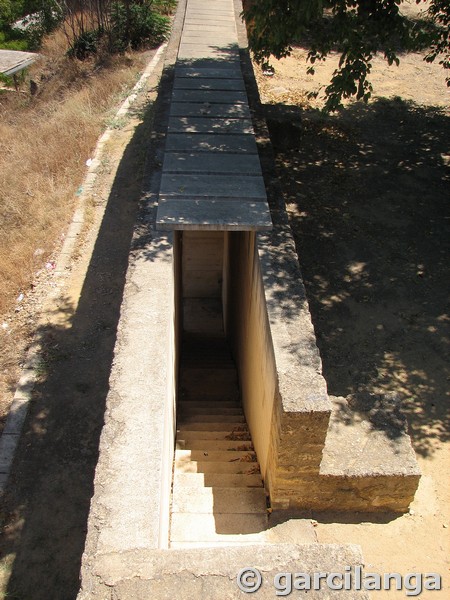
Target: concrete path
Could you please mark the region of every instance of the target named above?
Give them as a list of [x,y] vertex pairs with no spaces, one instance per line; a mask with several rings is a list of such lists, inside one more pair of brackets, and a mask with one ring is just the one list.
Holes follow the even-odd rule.
[[176,63],[157,217],[157,226],[162,229],[265,230],[272,226],[241,68],[233,4],[231,0],[212,0],[207,3],[197,0],[188,0],[183,30]]

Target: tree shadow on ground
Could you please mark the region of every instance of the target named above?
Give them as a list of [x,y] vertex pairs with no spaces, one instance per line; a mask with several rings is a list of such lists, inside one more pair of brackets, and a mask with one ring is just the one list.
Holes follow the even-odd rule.
[[362,393],[381,394],[394,391],[401,398],[403,411],[407,414],[415,450],[424,456],[430,455],[439,444],[449,439],[448,427],[449,333],[450,310],[448,300],[450,224],[449,189],[449,163],[450,117],[438,109],[418,106],[398,99],[380,99],[369,105],[351,105],[332,118],[305,111],[289,136],[279,132],[286,124],[274,117],[268,122],[276,156],[277,170],[286,200],[323,364],[323,372],[332,396],[345,396]]
[[[4,569],[10,571],[7,598],[42,600],[73,600],[78,594],[81,559],[84,548],[100,435],[103,424],[106,399],[130,250],[136,253],[148,243],[149,223],[153,219],[154,206],[149,197],[141,206],[144,163],[148,150],[152,119],[152,105],[148,104],[143,122],[137,126],[122,156],[109,197],[77,305],[68,297],[61,299],[49,324],[36,332],[44,347],[38,372],[39,376],[16,456],[4,505],[2,552]],[[143,260],[155,260],[158,254],[164,255],[170,245],[163,235]]]

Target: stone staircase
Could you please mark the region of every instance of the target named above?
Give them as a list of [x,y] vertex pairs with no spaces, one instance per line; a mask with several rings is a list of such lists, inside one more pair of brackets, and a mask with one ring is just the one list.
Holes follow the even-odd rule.
[[229,544],[249,544],[264,541],[261,533],[267,529],[268,523],[266,496],[256,455],[240,401],[236,368],[231,356],[224,334],[217,330],[213,333],[185,333],[182,348],[179,401],[177,415],[177,434],[174,467],[170,544],[172,548]]

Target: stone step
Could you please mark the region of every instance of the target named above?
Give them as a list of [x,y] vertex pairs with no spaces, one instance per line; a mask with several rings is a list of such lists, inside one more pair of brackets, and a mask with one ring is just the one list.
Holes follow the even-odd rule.
[[233,391],[230,387],[229,391],[217,389],[199,390],[192,390],[189,388],[180,387],[179,397],[182,402],[187,404],[191,402],[209,402],[214,405],[219,405],[223,402],[233,402],[236,406],[240,406],[240,400],[239,391],[236,387]]
[[256,453],[253,451],[240,452],[236,451],[208,451],[184,449],[184,450],[177,449],[175,452],[175,460],[183,460],[219,462],[227,462],[232,463],[236,462],[240,463],[257,464],[257,460]]
[[237,400],[222,400],[218,398],[216,398],[209,400],[197,400],[193,399],[180,401],[178,409],[180,411],[186,410],[187,412],[196,410],[203,411],[210,409],[214,411],[218,411],[230,409],[238,410],[240,415],[242,412],[242,404]]
[[219,541],[228,542],[232,541],[237,542],[247,541],[256,543],[263,540],[261,533],[267,528],[267,513],[257,514],[253,513],[247,514],[195,514],[173,513],[171,524],[171,542],[197,541],[202,542],[210,542]]
[[191,366],[187,367],[183,366],[181,370],[181,385],[192,388],[192,386],[203,386],[203,388],[220,386],[224,385],[228,391],[228,387],[236,386],[238,381],[236,369],[215,367],[216,368],[195,367]]
[[200,384],[193,386],[180,386],[180,390],[179,394],[181,402],[202,401],[206,401],[217,402],[222,400],[228,402],[230,401],[239,402],[239,392],[237,387],[230,384],[229,386],[224,386],[221,390],[218,386],[216,389],[211,388],[201,389]]
[[236,474],[249,475],[260,474],[260,471],[258,463],[254,463],[235,461],[223,462],[199,461],[179,460],[175,460],[175,468],[178,473],[215,473],[220,474],[224,473],[229,474]]
[[197,512],[202,513],[227,514],[232,513],[265,513],[267,504],[266,495],[264,488],[226,488],[222,487],[218,493],[212,488],[195,488],[195,502],[191,502],[194,496],[178,493],[174,493],[172,501],[172,512],[193,513]]
[[[269,515],[267,529],[259,534],[260,539],[255,542],[257,543],[274,545],[281,544],[295,544],[298,549],[298,545],[309,544],[317,544],[317,538],[315,530],[310,520],[302,519],[292,519],[280,525],[272,525],[271,520]],[[171,548],[177,548],[200,547],[213,544],[212,540],[208,542],[196,541],[179,541],[171,544]],[[215,539],[215,545],[225,544],[229,542],[228,546],[236,544],[243,545],[253,543],[245,539],[245,534],[241,539],[231,542],[231,540]]]
[[191,406],[192,402],[180,404],[177,413],[180,419],[184,421],[186,417],[190,417],[195,415],[199,416],[210,417],[212,418],[214,415],[217,420],[217,415],[229,416],[234,415],[242,415],[242,408],[239,406],[233,406],[225,407],[215,404],[217,405],[212,406],[206,403],[202,406],[194,405],[196,406]]
[[225,431],[230,434],[248,432],[248,427],[244,420],[236,419],[234,415],[232,420],[228,422],[219,422],[216,415],[216,420],[211,422],[196,421],[192,420],[187,422],[183,422],[178,425],[177,430],[181,433],[184,431],[208,431],[212,432],[219,431]]
[[[232,426],[234,424],[238,425],[246,424],[245,416],[241,413],[237,412],[231,414],[227,414],[218,411],[212,414],[200,414],[197,412],[194,414],[185,414],[179,416],[179,424],[183,426],[190,424],[210,423],[212,424],[216,423],[220,420],[221,425],[228,423]],[[247,426],[245,430],[248,430]]]
[[220,440],[232,442],[234,444],[240,441],[251,441],[250,431],[231,432],[227,431],[192,430],[181,431],[183,432],[178,431],[178,436],[179,440],[184,440],[187,444],[196,441]]
[[191,438],[184,433],[183,438],[177,436],[176,447],[177,449],[184,450],[188,449],[191,450],[207,452],[214,451],[236,451],[240,452],[255,451],[251,440],[233,440],[204,438],[206,439]]
[[210,403],[232,402],[236,405],[240,405],[240,396],[238,388],[230,385],[228,390],[224,389],[220,390],[220,388],[212,389],[201,389],[200,384],[193,389],[193,388],[180,385],[179,395],[180,401],[184,403],[197,402],[212,402]]
[[176,542],[170,542],[170,549],[175,550],[198,549],[202,548],[206,549],[239,547],[246,546],[264,545],[266,544],[265,540],[249,541],[242,539],[230,541],[229,539],[216,539],[218,540],[207,542],[192,541]]
[[230,487],[241,488],[262,488],[261,474],[243,475],[245,474],[226,474],[204,473],[180,473],[175,470],[173,480],[176,493],[185,493],[192,497],[195,489],[207,487],[216,488]]

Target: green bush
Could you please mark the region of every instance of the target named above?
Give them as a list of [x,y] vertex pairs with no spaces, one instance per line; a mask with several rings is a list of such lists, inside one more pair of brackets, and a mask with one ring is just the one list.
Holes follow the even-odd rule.
[[84,31],[74,39],[67,53],[71,57],[80,60],[84,60],[97,52],[99,40],[101,36],[99,31],[93,30],[89,31]]
[[38,50],[41,44],[43,37],[55,29],[61,21],[63,17],[63,13],[59,4],[54,0],[49,0],[45,2],[42,2],[42,6],[36,14],[37,15],[37,19],[31,23],[24,33],[28,41],[29,50]]
[[3,49],[23,51],[27,51],[29,49],[29,45],[27,40],[25,36],[19,32],[9,30],[5,28],[5,30],[0,32],[0,48]]
[[144,46],[156,47],[167,39],[170,29],[170,22],[167,16],[157,13],[151,4],[145,2],[141,4],[115,2],[112,7],[111,18],[111,34],[112,50],[117,51],[122,51],[129,47],[133,49],[137,49]]

